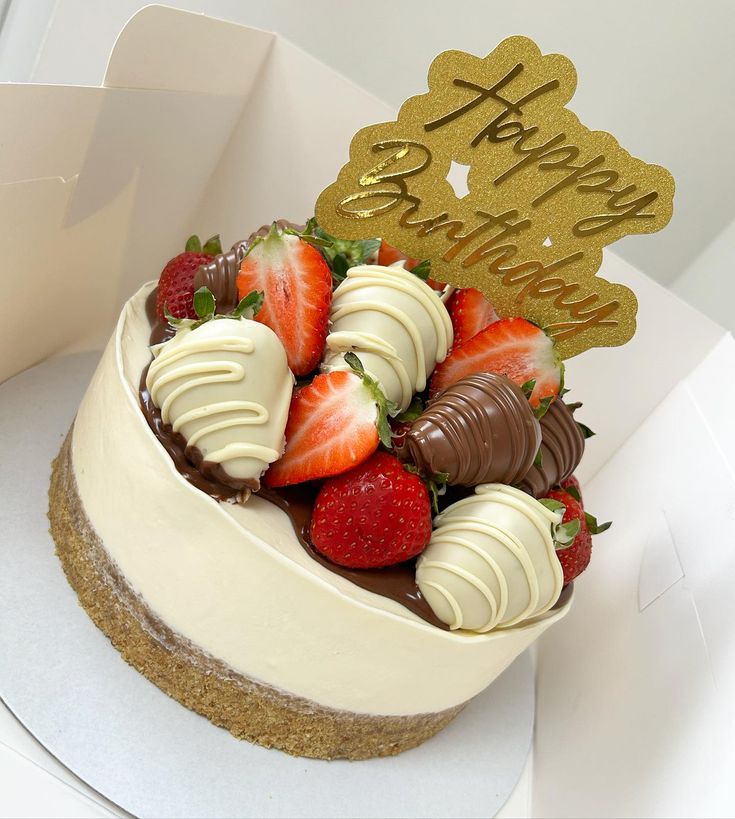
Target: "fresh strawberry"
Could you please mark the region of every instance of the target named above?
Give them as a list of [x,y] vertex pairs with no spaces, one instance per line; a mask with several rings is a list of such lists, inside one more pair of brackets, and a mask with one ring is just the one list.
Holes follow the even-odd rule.
[[454,347],[446,359],[436,367],[430,383],[430,396],[433,397],[466,375],[478,372],[490,372],[504,375],[522,386],[533,382],[529,400],[533,407],[546,406],[558,394],[562,380],[562,366],[552,341],[540,328],[522,318],[504,318],[492,324],[467,341]]
[[[581,502],[568,492],[562,489],[550,490],[548,497],[541,502],[552,501],[562,504],[565,508],[561,524],[556,531],[576,532],[570,541],[558,543],[556,554],[562,566],[564,577],[563,581],[565,586],[582,573],[587,567],[590,561],[592,548],[592,535],[601,533],[610,527],[611,523],[598,524],[593,516],[585,512]],[[578,486],[576,478],[570,478],[568,482]]]
[[320,251],[298,232],[273,224],[267,236],[255,238],[242,262],[237,282],[240,298],[253,291],[264,292],[264,303],[255,320],[269,326],[278,336],[285,348],[290,369],[296,376],[305,375],[314,370],[321,358],[325,344],[332,293],[332,278],[330,269]]
[[454,331],[454,346],[459,345],[473,337],[488,326],[498,320],[498,316],[493,306],[481,292],[472,288],[456,290],[449,309]]
[[565,525],[575,521],[579,521],[579,529],[577,533],[569,544],[561,544],[556,553],[564,572],[564,585],[568,584],[586,569],[590,561],[592,546],[591,535],[587,529],[582,504],[566,491],[562,490],[551,490],[548,494],[548,499],[562,503],[565,509],[561,524]]
[[318,375],[311,383],[297,391],[292,399],[285,433],[286,447],[283,456],[270,467],[265,476],[265,483],[273,488],[336,475],[351,469],[364,461],[374,452],[381,441],[388,447],[391,443],[391,435],[386,413],[392,408],[376,383],[365,374],[359,361],[352,352],[345,356],[355,371],[334,371]]
[[417,555],[428,545],[432,530],[431,508],[427,489],[419,476],[406,470],[397,458],[385,452],[377,452],[366,462],[344,474],[326,481],[316,499],[311,520],[311,539],[317,549],[336,564],[353,568],[378,568],[403,562]]
[[[418,268],[427,262],[407,256],[396,248],[381,240],[378,255],[378,259],[377,264],[385,266],[390,266],[396,262],[403,261],[405,269],[411,271],[415,268]],[[426,274],[420,275],[431,288],[438,291],[442,291],[446,285],[431,278]]]
[[159,278],[156,302],[157,315],[162,320],[166,320],[166,311],[177,318],[197,319],[197,315],[193,308],[194,278],[197,270],[200,266],[209,262],[217,254],[222,252],[219,236],[211,237],[203,247],[198,237],[194,234],[186,243],[185,251],[169,261],[164,268]]

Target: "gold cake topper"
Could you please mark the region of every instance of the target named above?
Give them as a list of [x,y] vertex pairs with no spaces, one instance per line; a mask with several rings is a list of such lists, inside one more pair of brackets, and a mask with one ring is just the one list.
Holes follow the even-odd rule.
[[[616,346],[629,341],[635,330],[636,298],[630,289],[597,276],[603,247],[627,234],[655,232],[669,223],[675,185],[669,171],[631,156],[606,132],[588,130],[566,106],[576,88],[576,72],[570,60],[559,54],[542,55],[535,43],[526,37],[510,37],[484,59],[459,51],[446,51],[434,59],[429,71],[429,92],[405,101],[396,121],[365,127],[352,138],[349,161],[334,182],[321,193],[316,206],[317,222],[330,233],[350,240],[379,236],[411,256],[432,261],[432,277],[455,286],[477,288],[489,298],[501,315],[523,315],[545,329],[555,340],[562,357],[569,358],[593,346]],[[468,167],[467,194],[460,198],[447,178],[454,163]]]

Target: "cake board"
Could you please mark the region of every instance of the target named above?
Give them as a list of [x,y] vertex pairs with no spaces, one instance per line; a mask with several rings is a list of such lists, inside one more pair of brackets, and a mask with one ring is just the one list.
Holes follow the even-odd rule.
[[46,515],[50,464],[59,449],[100,355],[97,351],[51,359],[0,385],[0,450],[3,454],[0,492],[0,698],[45,748],[92,788],[135,816],[328,817],[492,816],[503,806],[519,779],[531,746],[534,718],[534,670],[527,651],[488,690],[476,698],[446,729],[423,745],[396,757],[355,762],[302,759],[240,741],[172,700],[126,663],[78,604],[55,555]]

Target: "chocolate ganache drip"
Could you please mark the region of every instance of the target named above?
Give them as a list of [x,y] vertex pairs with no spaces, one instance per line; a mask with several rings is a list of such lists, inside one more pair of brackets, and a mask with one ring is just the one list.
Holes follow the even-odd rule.
[[[266,236],[270,230],[271,225],[263,225],[246,239],[235,242],[230,250],[215,256],[210,262],[199,267],[196,272],[194,279],[194,290],[204,287],[208,288],[215,297],[217,313],[222,314],[232,312],[238,304],[239,298],[237,286],[237,277],[242,261],[251,245],[256,238]],[[300,232],[304,230],[304,225],[297,225],[287,220],[277,220],[277,225],[281,228],[288,228]]]
[[542,418],[540,423],[542,436],[541,445],[541,466],[533,465],[520,484],[520,488],[537,498],[545,497],[551,489],[572,475],[584,453],[585,439],[580,427],[574,419],[573,412],[579,405],[567,405],[560,399],[556,399]]
[[493,482],[512,484],[522,479],[531,467],[541,442],[541,428],[521,388],[504,376],[490,373],[478,373],[462,378],[439,395],[413,424],[407,435],[402,454],[413,460],[417,467],[428,474],[447,473],[449,483],[467,486]]

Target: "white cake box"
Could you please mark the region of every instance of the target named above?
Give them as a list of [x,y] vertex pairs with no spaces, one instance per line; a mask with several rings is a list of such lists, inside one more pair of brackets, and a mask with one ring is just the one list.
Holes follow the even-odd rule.
[[[584,406],[579,416],[595,430],[580,471],[587,506],[616,525],[596,541],[592,566],[577,584],[577,601],[570,615],[540,640],[537,721],[531,815],[729,815],[735,808],[733,732],[735,711],[730,693],[735,687],[735,603],[730,589],[735,581],[735,437],[731,419],[735,396],[735,343],[729,334],[609,251],[601,275],[631,287],[639,297],[638,333],[624,348],[594,349],[567,363],[567,383]],[[153,5],[139,12],[122,31],[111,56],[103,88],[6,84],[0,87],[0,220],[5,229],[2,257],[5,309],[0,328],[0,381],[54,355],[103,347],[123,301],[179,250],[186,235],[221,233],[226,246],[275,217],[304,221],[319,194],[346,161],[351,135],[364,125],[394,118],[395,111],[275,34]]]

